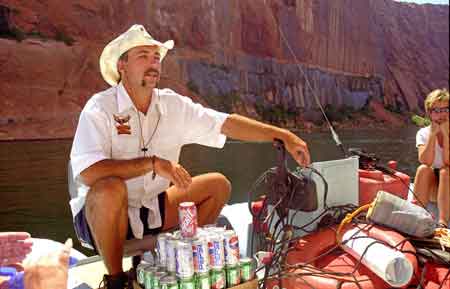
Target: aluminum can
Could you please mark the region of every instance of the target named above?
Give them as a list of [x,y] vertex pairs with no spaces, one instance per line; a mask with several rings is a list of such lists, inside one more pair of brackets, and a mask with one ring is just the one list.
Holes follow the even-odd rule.
[[162,266],[167,266],[167,252],[166,254],[167,242],[168,238],[172,237],[172,234],[168,233],[162,233],[157,236],[157,248],[158,264]]
[[239,285],[241,281],[240,274],[240,267],[238,266],[234,266],[232,267],[227,267],[226,270],[226,280],[227,288],[233,287]]
[[202,273],[196,274],[196,288],[194,289],[211,289],[211,284],[210,279],[209,272],[205,273]]
[[196,239],[197,238],[203,238],[207,239],[209,234],[211,234],[211,231],[206,230],[198,228],[197,231]]
[[209,261],[208,241],[204,238],[202,237],[193,240],[192,245],[193,257],[194,269],[195,273],[208,273],[210,268]]
[[193,258],[192,243],[188,240],[184,240],[176,242],[176,248],[175,252],[176,256],[176,275],[180,278],[192,278],[195,272],[194,269]]
[[145,268],[150,267],[151,267],[151,265],[145,262],[141,262],[137,267],[136,269],[137,279],[138,284],[142,286],[143,284],[144,286],[145,278],[144,274],[145,272]]
[[156,265],[157,271],[158,272],[166,272],[167,270],[167,268],[165,266],[159,265],[157,267]]
[[142,260],[152,265],[156,265],[155,262],[155,257],[153,252],[151,251],[146,251],[142,256]]
[[240,270],[241,280],[243,283],[254,279],[255,278],[255,274],[254,263],[252,258],[241,258],[240,261]]
[[240,254],[239,249],[239,240],[237,234],[232,230],[227,230],[224,234],[224,249],[225,261],[226,265],[230,267],[234,267],[239,265]]
[[211,231],[213,229],[217,227],[216,224],[206,224],[208,225],[204,225],[203,228],[202,226],[203,230],[207,231]]
[[226,286],[226,278],[225,271],[224,269],[218,270],[213,269],[211,272],[211,289],[224,289]]
[[197,229],[197,233],[196,237],[199,237],[204,235],[207,231],[202,227],[198,227]]
[[154,276],[157,271],[156,267],[149,266],[145,268],[144,269],[144,288],[147,289],[152,289]]
[[163,289],[178,289],[178,283],[176,277],[172,276],[164,276],[160,281],[160,288]]
[[181,232],[182,237],[187,238],[192,238],[196,236],[198,224],[197,215],[197,209],[194,202],[186,202],[180,204],[178,209],[179,215],[180,230]]
[[152,288],[150,289],[161,289],[160,284],[161,279],[167,275],[167,273],[165,272],[156,272],[152,280]]
[[223,238],[219,235],[214,233],[210,233],[208,236],[208,249],[210,268],[213,269],[222,269],[225,267],[224,246]]
[[180,278],[179,283],[179,289],[195,289],[195,281],[194,277],[189,277],[191,278]]
[[223,235],[225,233],[226,229],[224,227],[220,227],[214,226],[216,227],[212,227],[209,229],[210,231],[220,235]]
[[178,230],[174,232],[173,231],[172,235],[174,238],[178,240],[182,238],[181,233],[182,232]]
[[176,245],[178,241],[171,237],[167,239],[166,244],[166,263],[167,271],[171,274],[175,274],[176,270]]

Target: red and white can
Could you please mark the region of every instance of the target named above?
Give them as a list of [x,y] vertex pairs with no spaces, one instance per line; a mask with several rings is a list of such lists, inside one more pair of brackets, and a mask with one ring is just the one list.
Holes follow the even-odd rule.
[[181,203],[178,210],[179,214],[179,221],[181,234],[183,238],[192,238],[196,236],[198,224],[197,215],[197,209],[194,202],[185,202],[185,203]]
[[214,233],[210,233],[207,238],[208,238],[208,251],[210,263],[210,268],[213,269],[220,270],[224,268],[225,267],[224,246],[224,241],[223,237],[219,235]]
[[192,245],[193,254],[193,258],[195,273],[200,274],[208,273],[210,268],[209,263],[209,259],[208,242],[205,238],[201,237],[193,240]]
[[238,237],[234,230],[227,230],[224,234],[224,245],[225,261],[226,265],[230,267],[237,266],[239,263],[240,258],[239,243]]

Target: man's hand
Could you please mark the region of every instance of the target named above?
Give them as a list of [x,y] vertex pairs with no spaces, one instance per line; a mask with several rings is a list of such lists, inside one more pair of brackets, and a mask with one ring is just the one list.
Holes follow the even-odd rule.
[[294,134],[290,132],[287,132],[287,136],[284,140],[286,149],[300,166],[306,166],[310,165],[310,155],[306,142],[301,139]]
[[25,269],[24,280],[25,288],[30,289],[58,289],[67,288],[68,271],[70,252],[72,245],[72,240],[68,239],[63,247],[60,251],[54,252],[49,255],[42,257],[35,263],[28,265]]
[[32,246],[32,242],[30,238],[30,234],[23,232],[7,232],[5,233],[0,233],[0,266],[7,265],[11,265],[23,261],[27,255],[31,252]]
[[440,124],[435,122],[432,122],[431,127],[431,135],[436,136],[441,130]]
[[191,183],[192,183],[192,179],[189,173],[179,164],[160,158],[155,158],[155,166],[154,170],[156,174],[171,181],[176,187],[182,190],[187,190]]

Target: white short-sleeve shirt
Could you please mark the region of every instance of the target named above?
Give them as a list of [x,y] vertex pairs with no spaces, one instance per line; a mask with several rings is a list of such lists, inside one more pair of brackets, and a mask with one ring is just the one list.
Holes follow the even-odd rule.
[[[123,85],[119,84],[95,95],[89,100],[81,113],[70,156],[74,179],[78,186],[77,196],[70,201],[73,216],[77,215],[84,206],[87,192],[90,188],[80,182],[80,173],[97,162],[107,159],[133,159],[143,156],[142,147],[142,139],[148,149],[147,156],[154,155],[167,160],[178,162],[182,145],[194,143],[219,148],[224,146],[227,137],[221,133],[222,126],[229,114],[221,113],[192,102],[190,98],[182,96],[168,89],[154,89],[152,101],[147,114],[138,112]],[[162,192],[168,189],[170,182],[166,179],[158,176],[152,181],[152,172],[143,176],[126,181],[128,192],[128,214],[132,230],[136,238],[143,238],[143,225],[139,217],[139,209],[143,206],[149,208],[148,224],[150,229],[160,227],[162,223],[157,196]],[[117,117],[124,119],[130,118],[127,124],[131,127],[131,134],[119,134],[117,127]]]
[[[416,147],[418,147],[421,145],[426,145],[427,142],[430,136],[431,130],[431,126],[426,126],[428,127],[422,128],[417,132],[416,139]],[[442,168],[444,164],[443,159],[443,148],[439,145],[437,141],[436,140],[435,149],[435,157],[432,166],[434,168]]]

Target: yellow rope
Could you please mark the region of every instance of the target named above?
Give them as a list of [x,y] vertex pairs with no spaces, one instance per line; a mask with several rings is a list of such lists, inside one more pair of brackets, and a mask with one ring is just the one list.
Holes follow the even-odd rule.
[[[344,226],[352,222],[353,219],[362,212],[364,211],[373,209],[373,208],[375,204],[375,200],[373,203],[365,205],[359,208],[353,212],[349,214],[346,215],[346,216],[340,224],[336,232],[336,241],[339,246],[341,246],[342,242],[342,237]],[[440,245],[441,245],[443,250],[445,251],[444,247],[450,248],[450,229],[441,228],[437,228],[439,229],[436,229],[434,235],[434,239],[439,241]]]
[[347,214],[339,226],[336,233],[336,240],[338,245],[341,245],[342,241],[342,231],[345,225],[350,223],[354,218],[362,212],[370,209],[371,208],[373,204],[368,204],[359,208],[352,213],[351,214]]
[[445,249],[444,247],[450,248],[450,230],[448,229],[443,228],[439,228],[435,230],[434,239],[438,240],[441,246],[443,251],[445,251]]

